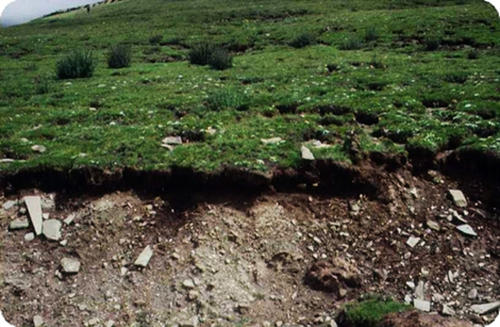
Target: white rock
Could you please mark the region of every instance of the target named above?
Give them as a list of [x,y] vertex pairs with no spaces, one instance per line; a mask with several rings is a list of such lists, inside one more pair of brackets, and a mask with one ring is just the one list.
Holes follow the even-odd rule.
[[71,258],[63,258],[61,261],[61,263],[62,271],[67,274],[73,274],[78,273],[80,269],[80,265],[81,265],[79,261],[75,259]]
[[440,231],[440,225],[436,222],[432,220],[427,220],[427,222],[426,223],[429,228],[436,231]]
[[310,161],[315,159],[314,156],[310,150],[306,147],[305,146],[301,146],[301,156],[303,160],[308,160]]
[[266,139],[262,138],[261,141],[262,143],[266,145],[272,144],[276,144],[281,142],[283,141],[281,137],[273,137],[271,138]]
[[468,293],[468,297],[469,299],[473,299],[477,298],[478,294],[478,292],[476,288],[471,289]]
[[443,305],[442,312],[443,315],[449,316],[453,316],[455,315],[455,311],[453,309],[446,305]]
[[42,215],[41,200],[39,196],[26,196],[25,198],[24,196],[24,201],[27,207],[31,221],[32,224],[36,235],[40,235],[42,232]]
[[500,301],[496,301],[496,302],[481,304],[473,305],[471,306],[471,310],[477,314],[483,315],[493,311],[499,308],[500,306]]
[[105,323],[105,327],[111,327],[115,326],[115,322],[113,320],[109,320]]
[[420,239],[419,237],[410,236],[407,241],[406,244],[412,248],[416,246],[419,243]]
[[180,145],[184,142],[182,142],[182,138],[179,136],[167,136],[169,137],[165,137],[162,141],[163,144],[172,145]]
[[467,224],[463,224],[456,227],[460,232],[466,235],[471,236],[477,236],[477,234],[471,226]]
[[43,213],[42,216],[43,219],[45,220],[49,219],[50,215],[49,213]]
[[134,263],[134,265],[141,267],[146,267],[148,264],[153,254],[153,251],[149,245],[147,247],[143,249],[143,250],[138,257]]
[[33,318],[33,323],[34,327],[41,327],[44,323],[43,318],[41,316],[37,315],[36,314]]
[[414,299],[413,304],[415,308],[421,311],[428,312],[430,311],[430,308],[431,306],[429,301],[427,301],[419,299]]
[[0,310],[0,326],[3,327],[15,327],[15,326],[10,324],[4,319],[3,315]]
[[59,241],[61,237],[61,232],[62,224],[59,220],[55,219],[50,219],[43,222],[43,226],[42,231],[43,234],[47,239],[55,241]]
[[454,203],[457,207],[467,207],[467,201],[462,191],[460,190],[455,189],[451,189],[450,188],[449,193]]
[[11,221],[9,225],[9,230],[18,230],[25,229],[29,227],[29,224],[28,220],[24,219],[16,219],[12,221]]
[[18,201],[10,200],[4,203],[2,207],[3,207],[3,209],[7,211],[14,207],[14,206],[18,204]]
[[182,286],[187,289],[193,289],[195,287],[194,283],[192,279],[187,279],[183,281]]
[[64,218],[64,222],[66,225],[70,225],[72,223],[76,216],[73,212],[72,214],[69,214],[65,220]]
[[423,281],[419,281],[414,293],[416,299],[423,300],[425,299],[425,285]]
[[27,242],[33,241],[35,237],[35,234],[33,233],[27,233],[26,235],[25,233],[24,240]]
[[43,153],[46,151],[46,147],[42,145],[33,145],[31,148],[34,152]]

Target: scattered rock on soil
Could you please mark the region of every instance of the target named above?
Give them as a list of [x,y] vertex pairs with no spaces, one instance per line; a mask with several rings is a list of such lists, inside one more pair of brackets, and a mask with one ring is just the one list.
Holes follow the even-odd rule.
[[310,148],[304,147],[306,146],[301,146],[301,156],[303,160],[310,160],[310,161],[315,159],[313,154],[312,153],[309,149]]
[[361,283],[359,270],[357,268],[340,258],[336,258],[330,262],[323,260],[318,261],[314,263],[307,273],[306,278],[306,283],[314,289],[334,293],[340,296],[340,290],[344,284],[348,287],[358,287]]
[[26,235],[25,233],[24,239],[26,242],[30,242],[30,241],[34,240],[35,236],[35,234],[33,233],[27,233]]
[[134,261],[134,265],[141,267],[146,267],[148,264],[153,254],[153,251],[149,245],[147,247],[143,249],[143,250],[137,258],[135,262]]
[[67,274],[74,274],[78,273],[80,269],[80,265],[81,265],[79,261],[75,259],[71,258],[63,258],[61,261],[61,263],[62,271]]
[[34,327],[39,327],[43,326],[44,322],[42,317],[38,315],[35,315],[33,318],[33,323]]
[[64,218],[64,222],[66,225],[70,225],[72,223],[76,216],[73,212],[72,214],[69,214],[65,220]]
[[31,148],[34,152],[43,153],[46,151],[46,147],[42,145],[33,145]]
[[440,225],[436,222],[432,220],[427,220],[427,222],[426,223],[429,228],[436,231],[440,231]]
[[463,224],[456,227],[460,232],[466,235],[475,237],[477,234],[471,226],[467,224]]
[[265,145],[273,144],[277,144],[283,141],[282,138],[278,137],[272,137],[274,138],[262,139],[261,138],[261,142]]
[[54,241],[59,241],[61,237],[61,232],[62,224],[59,220],[55,219],[50,219],[43,222],[43,226],[42,231],[43,235],[48,239]]
[[461,190],[451,189],[449,191],[450,197],[451,195],[452,200],[457,207],[467,207],[467,201],[462,191]]
[[461,321],[451,318],[445,318],[438,315],[428,314],[424,314],[414,311],[410,311],[412,312],[396,313],[390,314],[384,318],[383,322],[380,325],[380,327],[472,327],[472,324],[467,322]]
[[40,235],[42,232],[42,215],[41,200],[39,196],[26,196],[24,199],[26,205],[28,210],[31,221],[32,224],[36,235]]
[[12,221],[11,222],[9,225],[9,230],[18,230],[25,229],[29,227],[29,223],[27,219],[16,219]]
[[7,211],[11,209],[18,204],[18,202],[13,200],[8,200],[10,201],[6,201],[3,205],[3,209]]
[[413,303],[415,308],[421,311],[428,312],[430,311],[430,308],[431,306],[429,301],[418,299],[414,299],[414,301]]
[[413,248],[419,243],[420,239],[419,237],[410,236],[407,241],[406,244],[412,248]]
[[481,315],[486,314],[500,308],[500,301],[496,301],[496,302],[481,304],[473,305],[471,306],[471,310],[476,313]]

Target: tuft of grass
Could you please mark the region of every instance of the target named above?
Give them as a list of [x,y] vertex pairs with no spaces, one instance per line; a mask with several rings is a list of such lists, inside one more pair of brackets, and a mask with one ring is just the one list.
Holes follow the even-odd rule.
[[224,70],[232,67],[233,65],[233,58],[230,53],[226,50],[224,49],[215,49],[210,57],[209,62],[208,62],[211,68],[218,70]]
[[424,46],[426,51],[434,51],[438,49],[440,47],[441,41],[439,38],[432,36],[427,38],[424,41]]
[[342,50],[357,50],[363,48],[364,44],[362,40],[357,36],[352,36],[347,39],[346,39],[339,45],[339,49]]
[[207,65],[209,62],[213,54],[216,49],[215,46],[209,43],[204,42],[193,46],[190,51],[188,56],[189,58],[190,63],[196,65]]
[[467,58],[471,60],[475,60],[479,58],[479,51],[476,49],[474,49],[470,51],[467,54]]
[[163,36],[160,34],[156,34],[158,35],[154,35],[149,38],[149,43],[152,45],[156,45],[160,44],[161,40],[162,42]]
[[125,44],[119,44],[112,47],[109,52],[107,58],[108,68],[120,68],[129,67],[131,63],[132,54],[132,50],[130,46]]
[[350,326],[365,327],[377,327],[383,318],[388,314],[402,312],[409,310],[411,306],[394,301],[394,300],[376,296],[377,297],[372,297],[362,301],[347,304],[344,311],[346,325]]
[[294,38],[289,44],[291,46],[295,48],[302,48],[316,43],[316,35],[309,33],[306,32],[299,35]]
[[46,76],[37,75],[33,80],[35,88],[35,93],[39,95],[49,93],[50,89],[50,77]]
[[96,62],[91,51],[83,50],[75,50],[64,57],[57,62],[56,67],[56,74],[59,79],[84,78],[92,77],[94,71],[96,67]]
[[239,111],[245,111],[249,109],[250,104],[250,100],[249,96],[239,89],[235,88],[224,88],[213,92],[209,94],[206,101],[206,105],[208,109],[213,110],[231,109],[235,109]]
[[364,39],[366,42],[370,42],[375,41],[379,39],[380,35],[375,26],[369,26],[365,31],[364,35]]

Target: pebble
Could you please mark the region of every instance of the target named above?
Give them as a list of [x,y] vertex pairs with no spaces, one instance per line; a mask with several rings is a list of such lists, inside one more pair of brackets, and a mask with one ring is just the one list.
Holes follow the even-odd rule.
[[76,216],[73,212],[72,214],[69,214],[65,220],[64,218],[64,222],[66,225],[70,225],[72,223]]
[[471,226],[467,224],[463,224],[456,227],[460,232],[468,236],[473,236],[473,237],[477,236],[477,234]]
[[183,281],[182,286],[187,289],[193,289],[195,287],[194,283],[192,279],[187,279]]
[[43,235],[49,240],[55,241],[59,241],[61,237],[61,230],[62,224],[59,220],[55,219],[50,219],[43,222],[43,226],[42,231]]
[[457,207],[467,207],[467,201],[462,191],[460,190],[455,189],[451,189],[450,188],[449,193],[454,203]]
[[115,326],[115,322],[113,320],[109,320],[105,323],[105,327],[111,327]]
[[61,263],[62,271],[67,274],[73,274],[78,273],[80,269],[80,265],[81,265],[79,261],[75,259],[71,258],[63,258],[61,261]]
[[262,139],[261,138],[261,142],[265,145],[271,144],[275,144],[279,143],[283,141],[282,138],[278,137],[272,137],[274,138]]
[[430,311],[430,302],[428,301],[423,300],[419,299],[414,299],[413,304],[416,309],[421,311],[428,312]]
[[314,156],[310,150],[306,147],[305,146],[301,146],[301,156],[303,160],[308,160],[310,161],[315,159]]
[[184,142],[182,142],[182,138],[179,136],[167,136],[169,137],[165,137],[162,141],[163,144],[172,145],[180,145]]
[[33,323],[34,327],[41,327],[44,323],[43,318],[39,315],[35,315],[33,318]]
[[446,305],[443,305],[442,312],[443,315],[449,316],[453,316],[455,315],[455,311],[453,309]]
[[468,297],[469,299],[473,299],[477,298],[478,294],[478,292],[476,288],[471,289],[468,293]]
[[9,230],[17,230],[26,229],[29,227],[29,223],[27,219],[16,219],[9,223]]
[[143,249],[143,250],[138,257],[134,263],[134,265],[141,267],[146,267],[148,264],[153,254],[153,251],[149,245],[147,247]]
[[31,148],[34,152],[43,153],[46,151],[46,147],[42,145],[33,145]]
[[35,237],[35,234],[33,233],[27,233],[26,235],[25,233],[24,240],[27,242],[33,241]]
[[436,222],[432,220],[427,220],[427,222],[426,223],[429,228],[436,231],[440,231],[440,225]]
[[9,200],[4,203],[2,207],[3,207],[3,209],[7,211],[14,207],[14,206],[18,204],[18,202],[13,200]]
[[416,246],[419,243],[420,239],[421,238],[417,237],[410,236],[407,241],[406,244],[412,248]]

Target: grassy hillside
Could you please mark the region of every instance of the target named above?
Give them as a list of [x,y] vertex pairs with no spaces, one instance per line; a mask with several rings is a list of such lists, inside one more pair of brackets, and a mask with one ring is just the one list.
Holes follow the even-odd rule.
[[[258,1],[200,0],[186,1],[148,0],[126,0],[96,7],[88,13],[82,10],[44,18],[25,25],[0,30],[0,158],[12,158],[14,162],[0,164],[1,171],[40,167],[72,168],[86,166],[109,168],[166,169],[174,165],[210,171],[226,165],[261,170],[277,167],[295,167],[301,164],[300,146],[305,143],[316,157],[356,163],[370,152],[435,154],[446,149],[475,148],[500,153],[500,21],[494,9],[483,1],[469,0],[366,0],[294,1],[274,0]],[[99,64],[91,78],[61,80],[55,77],[56,62],[76,48],[92,50]],[[202,41],[228,49],[234,56],[233,67],[222,71],[190,64],[187,58],[191,47]],[[109,69],[106,63],[106,53],[117,43],[132,45],[132,64],[129,68]],[[184,144],[169,150],[160,145],[166,136],[181,136]],[[33,145],[45,146],[45,152],[32,151]],[[281,141],[270,144],[261,140],[279,137]]]

